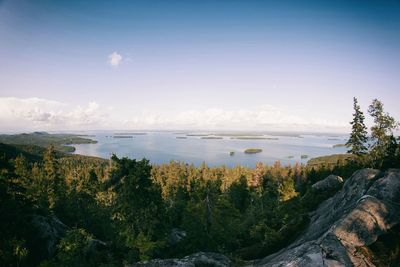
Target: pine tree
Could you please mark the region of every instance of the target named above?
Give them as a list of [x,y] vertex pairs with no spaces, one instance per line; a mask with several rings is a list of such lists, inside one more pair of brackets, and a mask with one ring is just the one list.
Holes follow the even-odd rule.
[[393,132],[398,126],[398,122],[392,117],[387,113],[384,112],[383,107],[383,103],[376,99],[374,99],[368,110],[369,113],[374,120],[374,124],[371,128],[371,146],[370,159],[373,167],[379,168],[383,167],[383,164],[390,155],[390,151],[393,146],[390,145],[392,141]]
[[368,139],[367,134],[367,128],[364,123],[364,121],[365,117],[358,104],[357,98],[353,98],[354,103],[353,107],[354,107],[353,119],[350,123],[352,126],[352,131],[350,135],[350,137],[346,144],[349,148],[348,153],[350,153],[356,155],[361,155],[366,153],[367,149],[366,144]]
[[383,165],[382,163],[384,169],[388,168],[392,168],[396,167],[398,163],[397,152],[398,145],[396,140],[394,136],[392,135],[390,136],[389,136],[386,149],[386,154],[384,159],[383,160]]
[[43,157],[44,165],[44,170],[45,178],[47,186],[46,191],[47,191],[48,203],[50,210],[54,210],[61,199],[62,192],[63,188],[63,181],[59,174],[59,165],[56,156],[56,152],[53,145],[50,145],[46,150]]

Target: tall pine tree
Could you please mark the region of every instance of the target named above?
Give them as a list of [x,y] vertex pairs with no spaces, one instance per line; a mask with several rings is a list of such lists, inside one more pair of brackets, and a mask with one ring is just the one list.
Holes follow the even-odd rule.
[[346,144],[346,146],[350,148],[348,151],[348,153],[359,155],[365,154],[367,150],[366,144],[368,139],[367,134],[367,128],[364,123],[364,121],[365,117],[358,104],[357,98],[353,98],[354,103],[353,107],[354,107],[353,119],[350,123],[352,126],[352,131],[350,135],[350,137]]

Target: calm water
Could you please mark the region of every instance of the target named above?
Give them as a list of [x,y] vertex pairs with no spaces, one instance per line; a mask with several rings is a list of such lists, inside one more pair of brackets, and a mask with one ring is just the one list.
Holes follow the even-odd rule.
[[[346,151],[346,147],[339,147],[333,148],[333,145],[345,143],[347,136],[309,135],[302,135],[298,137],[292,136],[264,136],[269,137],[278,138],[278,140],[239,140],[228,137],[223,137],[223,139],[202,139],[198,136],[187,136],[187,139],[178,139],[177,136],[186,137],[186,134],[180,134],[168,132],[148,132],[144,135],[133,135],[133,138],[113,138],[114,133],[106,132],[98,132],[94,133],[85,133],[94,135],[90,138],[97,140],[98,144],[88,144],[74,145],[76,148],[75,154],[80,154],[100,157],[108,159],[113,152],[119,157],[126,156],[133,158],[140,159],[144,157],[157,164],[170,162],[172,160],[182,161],[195,164],[198,167],[203,161],[210,166],[215,166],[224,165],[232,167],[238,164],[250,167],[254,167],[257,162],[262,162],[268,164],[273,164],[276,160],[280,160],[284,164],[292,164],[296,162],[305,163],[311,158],[324,155],[343,153]],[[245,154],[244,150],[248,148],[261,148],[263,151],[257,154]],[[308,155],[308,159],[301,159],[301,155]],[[229,156],[231,151],[235,152],[233,156]]]

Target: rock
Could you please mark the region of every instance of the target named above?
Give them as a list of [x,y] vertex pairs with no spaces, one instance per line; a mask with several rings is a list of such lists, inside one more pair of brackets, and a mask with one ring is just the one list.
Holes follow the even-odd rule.
[[[363,247],[370,245],[376,241],[380,235],[387,233],[389,229],[400,223],[400,170],[392,169],[384,173],[371,169],[363,169],[354,173],[352,177],[345,182],[341,191],[331,198],[323,202],[312,215],[309,226],[297,240],[286,248],[257,262],[254,266],[294,266],[298,267],[313,266],[358,266],[362,267],[375,266],[372,261],[361,253]],[[338,184],[337,177],[328,177],[316,188],[330,188],[330,185]],[[326,182],[326,180],[337,181],[337,182]]]
[[171,245],[175,245],[180,242],[185,238],[187,234],[186,231],[175,228],[173,228],[169,236],[169,242]]
[[31,219],[34,230],[34,234],[36,235],[35,240],[40,240],[39,244],[43,244],[42,248],[36,247],[37,253],[41,254],[43,258],[49,258],[53,256],[56,251],[57,245],[60,239],[65,236],[68,227],[60,221],[57,217],[53,215],[47,216],[37,215],[33,215]]
[[96,239],[91,239],[89,242],[88,251],[89,253],[93,253],[106,249],[108,247],[106,243],[100,240]]
[[340,176],[334,175],[329,175],[329,176],[322,180],[312,185],[312,188],[317,191],[330,191],[339,189],[342,185],[343,184],[343,180]]
[[132,265],[132,267],[198,267],[202,266],[213,267],[225,267],[232,266],[232,262],[226,256],[216,253],[210,253],[200,252],[185,257],[181,259],[157,259],[149,261],[141,262]]

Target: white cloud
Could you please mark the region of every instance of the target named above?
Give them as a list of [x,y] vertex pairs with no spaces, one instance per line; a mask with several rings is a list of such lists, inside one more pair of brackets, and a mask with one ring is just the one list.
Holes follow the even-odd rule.
[[229,110],[217,108],[202,110],[192,110],[173,113],[150,111],[138,112],[134,110],[123,110],[113,107],[101,107],[97,102],[91,102],[84,106],[73,106],[50,100],[37,98],[28,98],[0,97],[0,130],[76,130],[105,129],[153,129],[157,130],[166,129],[199,130],[259,130],[263,131],[278,130],[287,131],[291,130],[304,131],[342,131],[349,131],[349,122],[327,120],[316,115],[312,117],[305,117],[290,113],[284,108],[267,105],[246,109]]
[[123,58],[120,54],[114,51],[114,52],[107,57],[109,58],[108,63],[113,67],[118,67],[120,64]]
[[68,105],[55,101],[37,98],[30,98],[0,97],[0,130],[41,129],[55,129],[59,130],[68,129],[79,129],[83,128],[88,129],[102,125],[108,115],[102,112],[98,104],[94,102],[90,102],[86,107],[71,107]]
[[198,110],[186,111],[175,114],[165,114],[153,112],[145,112],[132,118],[124,123],[126,128],[149,129],[194,129],[205,130],[209,129],[234,130],[284,130],[313,131],[343,131],[348,129],[348,122],[332,121],[315,117],[313,118],[305,118],[295,115],[289,113],[285,109],[267,105],[250,109],[225,110],[217,108],[200,111]]

